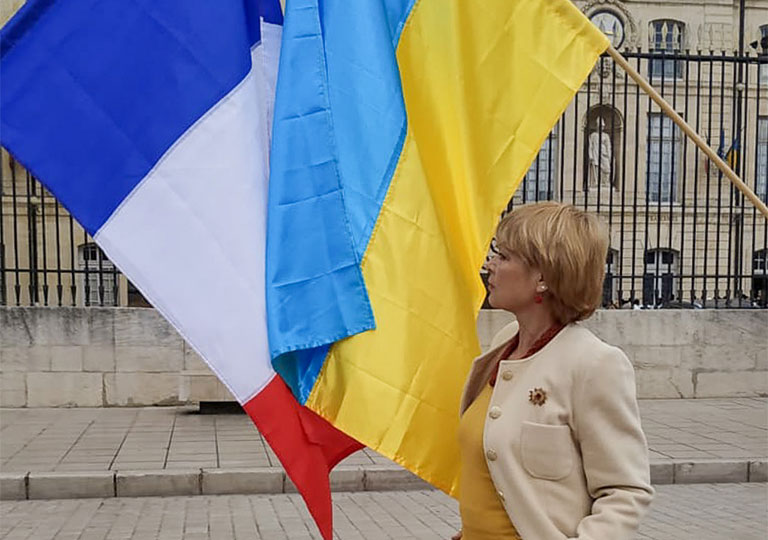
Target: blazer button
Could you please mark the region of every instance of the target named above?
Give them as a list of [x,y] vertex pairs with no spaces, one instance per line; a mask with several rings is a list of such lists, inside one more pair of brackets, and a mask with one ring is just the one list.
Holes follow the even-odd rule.
[[502,379],[506,381],[508,381],[512,379],[513,377],[513,372],[510,370],[506,370],[502,372]]
[[504,501],[505,499],[504,495],[502,491],[498,491],[498,496],[501,501]]
[[494,450],[490,449],[486,451],[486,456],[489,461],[495,461],[497,458],[498,457],[496,452]]
[[489,413],[490,418],[495,419],[499,418],[500,417],[502,413],[501,409],[497,406],[494,406],[490,408]]

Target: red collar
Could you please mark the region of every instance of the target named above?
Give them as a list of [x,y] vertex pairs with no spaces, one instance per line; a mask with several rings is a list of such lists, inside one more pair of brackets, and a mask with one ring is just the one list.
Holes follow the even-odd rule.
[[[565,325],[556,323],[539,337],[522,358],[528,358],[540,350],[545,346],[563,329]],[[511,341],[502,351],[496,363],[496,368],[493,370],[489,384],[494,387],[496,381],[499,363],[503,360],[508,359],[511,354],[516,350],[519,344],[519,331]]]

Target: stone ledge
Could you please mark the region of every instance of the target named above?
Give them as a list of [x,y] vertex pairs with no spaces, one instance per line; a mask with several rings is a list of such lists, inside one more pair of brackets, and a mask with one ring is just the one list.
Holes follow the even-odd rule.
[[676,462],[674,468],[674,483],[679,484],[712,483],[734,483],[747,482],[749,462],[746,460],[705,460],[693,462]]
[[[215,495],[222,494],[266,494],[295,493],[297,489],[281,468],[256,468],[208,469],[141,471],[98,471],[94,472],[0,473],[0,500],[95,498],[161,496]],[[651,480],[654,485],[672,484],[755,482],[768,482],[768,459],[736,460],[669,461],[651,463]],[[430,490],[434,488],[407,470],[394,466],[338,467],[331,472],[330,479],[332,492],[386,491],[399,490]]]
[[23,500],[28,498],[27,489],[27,481],[28,473],[12,473],[0,473],[0,500]]
[[115,471],[100,471],[98,472],[62,472],[30,473],[28,477],[28,499],[60,499],[83,498],[103,498],[115,496]]
[[282,493],[284,489],[284,483],[287,479],[282,469],[274,468],[244,468],[242,469],[203,469],[201,481],[202,494],[207,495],[234,494],[273,494]]
[[115,491],[117,497],[167,496],[179,496],[198,495],[202,493],[201,482],[202,472],[200,468],[192,470],[130,471],[116,473]]
[[362,467],[337,467],[330,472],[330,484],[332,492],[356,492],[363,491],[365,487],[366,468]]
[[365,491],[418,490],[430,490],[435,488],[411,472],[398,467],[375,466],[365,468],[364,487]]
[[768,482],[768,459],[763,459],[761,460],[753,460],[748,463],[748,482]]
[[[329,477],[331,492],[357,492],[365,490],[365,479],[368,468],[362,467],[339,466],[333,469]],[[283,493],[297,493],[298,491],[292,480],[286,474]],[[390,468],[393,472],[401,469]]]
[[651,483],[654,485],[662,485],[675,483],[674,468],[675,470],[674,463],[670,462],[664,462],[660,463],[651,463],[650,468],[650,473]]

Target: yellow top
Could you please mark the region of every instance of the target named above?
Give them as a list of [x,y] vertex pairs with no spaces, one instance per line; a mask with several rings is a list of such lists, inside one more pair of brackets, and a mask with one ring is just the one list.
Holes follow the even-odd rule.
[[461,418],[459,426],[459,442],[461,453],[461,471],[459,497],[460,512],[462,521],[463,540],[520,540],[520,536],[511,522],[491,479],[483,446],[483,434],[486,416],[493,389],[487,383],[485,387]]

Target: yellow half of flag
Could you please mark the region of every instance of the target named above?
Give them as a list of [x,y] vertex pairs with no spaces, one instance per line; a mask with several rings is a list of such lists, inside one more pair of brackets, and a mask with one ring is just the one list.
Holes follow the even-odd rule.
[[361,266],[378,327],[334,344],[306,404],[365,445],[398,462],[445,492],[457,494],[459,473],[459,451],[456,437],[460,394],[472,359],[480,352],[475,321],[485,292],[478,275],[498,218],[549,133],[609,42],[569,0],[417,0],[402,31],[396,52],[407,115],[407,134],[394,174]]

